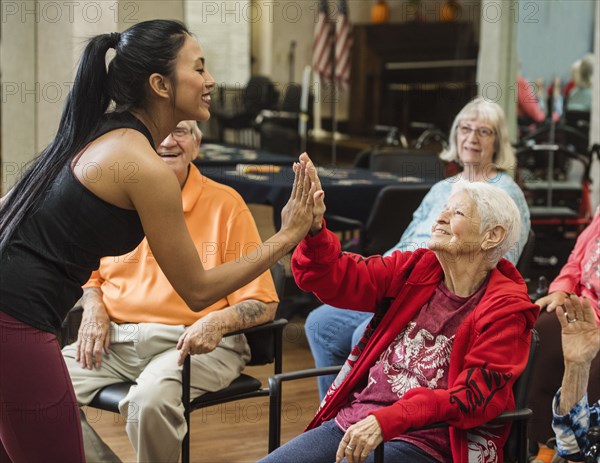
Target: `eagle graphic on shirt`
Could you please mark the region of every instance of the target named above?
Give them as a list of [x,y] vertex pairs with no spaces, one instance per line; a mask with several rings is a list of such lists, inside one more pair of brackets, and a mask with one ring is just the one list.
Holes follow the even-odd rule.
[[419,329],[415,322],[410,322],[398,335],[378,360],[383,363],[383,371],[387,376],[393,392],[400,398],[409,390],[419,387],[424,387],[432,389],[439,388],[438,383],[448,371],[450,357],[454,336],[448,337],[440,334],[435,336],[425,329]]

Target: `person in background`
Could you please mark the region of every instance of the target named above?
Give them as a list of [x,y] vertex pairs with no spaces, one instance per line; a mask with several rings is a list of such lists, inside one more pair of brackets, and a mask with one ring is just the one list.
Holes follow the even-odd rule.
[[[188,337],[199,355],[191,356],[191,400],[207,391],[217,391],[229,385],[240,373],[251,355],[244,335],[223,337],[228,332],[267,322],[274,318],[278,300],[270,273],[266,272],[250,283],[199,312],[192,312],[172,287],[152,256],[147,241],[143,242],[129,254],[118,257],[105,257],[85,287],[82,301],[83,315],[76,342],[62,349],[79,404],[87,405],[101,388],[113,383],[128,381],[137,383],[119,405],[122,415],[126,417],[126,431],[140,461],[178,462],[182,438],[187,432],[181,400],[181,354],[176,345]],[[183,208],[187,227],[206,269],[241,258],[243,251],[257,246],[260,240],[253,218],[242,198],[232,189],[204,177],[192,162],[199,150],[201,134],[195,121],[182,121],[158,147],[157,152],[175,173],[182,189]]]
[[[460,180],[471,182],[485,182],[506,191],[517,205],[521,221],[520,234],[516,243],[506,254],[507,259],[516,264],[527,240],[530,228],[530,218],[529,209],[522,191],[509,174],[516,166],[516,158],[509,139],[504,112],[499,105],[479,97],[468,103],[456,116],[451,128],[449,149],[441,154],[441,158],[449,162],[456,161],[463,167],[458,175],[438,181],[427,194],[414,214],[412,220],[395,246],[386,252],[386,256],[397,250],[413,250],[426,247],[431,237],[431,225],[443,209],[454,184]],[[309,313],[305,325],[305,331],[317,368],[343,364],[354,346],[359,340],[371,318],[372,313],[346,310],[323,304]],[[318,378],[319,394],[323,398],[335,376],[323,376]]]
[[574,76],[574,81],[575,85],[568,97],[566,104],[566,111],[585,111],[589,112],[591,110],[592,96],[592,79],[594,68],[594,54],[589,54],[582,58]]
[[561,326],[561,333],[564,362],[564,373],[561,387],[554,397],[552,406],[553,414],[552,426],[555,433],[558,452],[560,456],[572,461],[583,461],[585,453],[589,451],[590,445],[587,434],[591,427],[600,425],[600,400],[595,403],[589,403],[587,390],[588,384],[598,383],[600,375],[592,373],[592,362],[600,357],[600,329],[596,312],[593,308],[590,300],[571,295],[563,300],[563,305],[557,307],[556,315]]
[[[264,273],[304,237],[311,225],[313,201],[310,182],[303,187],[306,202],[290,202],[280,231],[264,243],[257,245],[254,259],[241,258],[206,271],[186,227],[181,200],[181,187],[169,166],[156,153],[155,147],[173,131],[181,120],[206,120],[210,118],[211,93],[216,83],[207,69],[203,50],[184,24],[176,21],[155,20],[136,23],[123,32],[96,35],[86,45],[55,136],[0,203],[0,397],[11,409],[0,414],[0,461],[78,463],[85,461],[78,404],[56,336],[66,315],[83,293],[81,287],[98,267],[100,257],[130,253],[146,236],[152,255],[172,285],[192,311],[199,312]],[[183,339],[180,347],[183,355],[202,352],[191,336]],[[307,182],[306,165],[299,165],[298,176]],[[107,52],[114,49],[114,56],[107,65]]]
[[[600,207],[596,210],[593,220],[579,236],[567,262],[549,286],[547,295],[534,302],[541,307],[541,312],[536,324],[540,342],[536,364],[532,372],[529,406],[534,412],[529,429],[530,442],[538,444],[539,448],[536,458],[538,463],[550,463],[555,452],[545,446],[546,442],[554,435],[551,428],[552,412],[551,404],[555,391],[559,388],[563,372],[563,353],[565,346],[561,344],[561,325],[552,312],[568,303],[571,295],[582,297],[589,301],[596,319],[600,319],[599,297],[600,293]],[[587,392],[592,400],[600,399],[600,381],[592,381]],[[591,363],[592,378],[600,378],[600,357],[595,357]]]
[[546,114],[537,97],[537,87],[534,83],[527,81],[519,72],[517,79],[517,115],[519,119],[519,125],[525,126],[529,126],[543,123],[546,119]]
[[547,109],[548,100],[545,87],[543,78],[540,77],[535,80],[535,95],[537,99],[540,108],[546,115]]
[[[518,240],[520,221],[518,209],[507,193],[484,182],[457,182],[444,208],[433,224],[428,248],[367,257],[341,251],[339,239],[323,225],[322,215],[325,209],[322,195],[315,199],[315,217],[309,235],[297,246],[292,258],[292,271],[299,288],[312,292],[324,302],[353,310],[369,310],[375,314],[359,343],[355,346],[306,431],[262,459],[261,463],[286,463],[373,462],[373,449],[383,442],[386,463],[485,462],[498,463],[503,461],[503,447],[510,430],[510,424],[491,426],[485,424],[504,411],[514,407],[513,384],[524,369],[529,355],[532,330],[538,309],[529,299],[525,282],[512,264],[502,257]],[[415,429],[440,421],[447,421],[450,427]],[[318,182],[317,173],[308,171]]]
[[[575,81],[579,72],[579,67],[581,64],[581,60],[576,60],[571,67],[570,78],[564,86],[563,89],[563,96],[565,100],[568,100],[569,96],[571,92],[576,86]],[[553,93],[553,82],[548,88],[549,95]]]

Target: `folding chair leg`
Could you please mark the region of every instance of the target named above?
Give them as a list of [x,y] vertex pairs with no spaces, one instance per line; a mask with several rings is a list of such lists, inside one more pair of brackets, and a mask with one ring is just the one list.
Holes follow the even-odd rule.
[[384,444],[383,442],[377,446],[374,452],[374,463],[384,463]]
[[280,380],[276,377],[270,377],[269,380],[270,395],[269,418],[269,431],[268,452],[271,453],[280,446],[281,432],[281,412],[282,406],[281,389],[282,385]]
[[181,457],[181,463],[189,463],[190,459],[190,451],[189,447],[190,437],[190,387],[191,363],[190,356],[185,357],[182,373],[182,401],[184,408],[184,417],[187,430],[182,442]]
[[519,436],[518,443],[519,441],[518,452],[518,463],[528,463],[528,439],[527,435],[528,427],[528,420],[518,421],[519,431]]

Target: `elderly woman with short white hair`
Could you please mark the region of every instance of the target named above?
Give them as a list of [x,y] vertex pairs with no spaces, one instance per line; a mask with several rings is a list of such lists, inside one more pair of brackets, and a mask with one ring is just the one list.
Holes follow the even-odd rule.
[[[308,430],[266,457],[262,462],[328,463],[373,461],[373,450],[384,441],[386,463],[397,462],[423,463],[480,461],[501,463],[510,425],[485,425],[504,411],[514,408],[513,385],[526,366],[533,327],[538,309],[529,299],[524,281],[513,265],[502,257],[519,237],[520,215],[514,202],[505,191],[484,183],[458,182],[432,227],[432,236],[426,249],[368,257],[342,252],[338,238],[323,226],[322,215],[325,209],[322,191],[315,196],[315,219],[309,235],[298,246],[293,255],[292,268],[298,286],[317,295],[323,302],[339,307],[374,312],[374,317],[326,395]],[[447,421],[450,427],[410,431],[440,421]],[[311,169],[310,174],[320,190],[317,174]]]

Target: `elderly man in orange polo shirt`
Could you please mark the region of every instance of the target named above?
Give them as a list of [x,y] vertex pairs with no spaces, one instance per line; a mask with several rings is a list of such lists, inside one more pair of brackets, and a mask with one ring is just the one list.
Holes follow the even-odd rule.
[[[269,271],[252,282],[200,312],[193,312],[176,293],[155,261],[145,239],[134,251],[124,256],[103,258],[98,269],[85,286],[82,299],[83,315],[77,341],[62,350],[71,376],[78,402],[82,405],[88,404],[102,387],[126,380],[136,382],[120,405],[120,412],[127,417],[126,431],[140,462],[177,462],[186,428],[181,401],[181,357],[176,345],[184,335],[190,339],[193,352],[202,354],[192,356],[192,399],[206,392],[219,390],[230,384],[240,373],[251,355],[244,335],[223,337],[228,332],[266,322],[274,318],[278,299]],[[205,268],[211,268],[229,260],[240,259],[244,254],[251,258],[253,249],[261,242],[255,223],[244,201],[234,190],[204,177],[191,162],[197,155],[202,135],[194,121],[182,121],[157,149],[158,154],[171,166],[181,185],[185,219]]]

